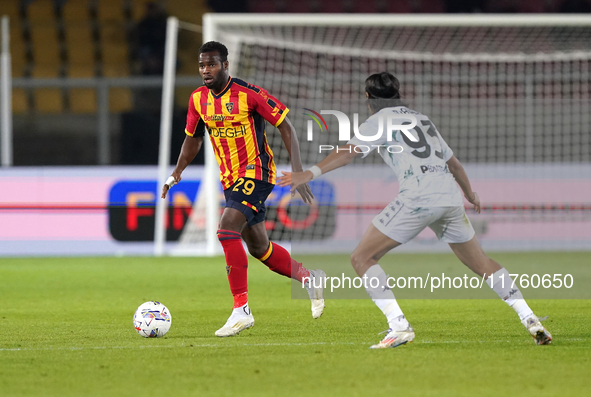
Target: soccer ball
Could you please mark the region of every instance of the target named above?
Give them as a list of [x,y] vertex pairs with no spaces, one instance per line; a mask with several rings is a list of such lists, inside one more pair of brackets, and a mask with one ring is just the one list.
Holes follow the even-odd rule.
[[137,332],[142,336],[148,338],[165,336],[164,335],[170,330],[172,317],[168,309],[162,303],[154,301],[148,301],[139,306],[134,315],[133,320],[134,326]]

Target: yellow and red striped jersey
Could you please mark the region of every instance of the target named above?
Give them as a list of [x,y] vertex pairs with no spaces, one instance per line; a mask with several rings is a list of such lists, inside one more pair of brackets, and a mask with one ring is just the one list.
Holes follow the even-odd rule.
[[192,93],[190,98],[185,133],[191,137],[195,134],[198,123],[202,120],[207,128],[220,169],[220,179],[224,189],[230,188],[239,177],[246,177],[267,182],[274,184],[276,180],[276,170],[272,151],[268,144],[265,129],[265,120],[277,127],[282,122],[289,111],[287,107],[261,88],[236,78],[231,78],[220,94],[216,95],[204,85]]

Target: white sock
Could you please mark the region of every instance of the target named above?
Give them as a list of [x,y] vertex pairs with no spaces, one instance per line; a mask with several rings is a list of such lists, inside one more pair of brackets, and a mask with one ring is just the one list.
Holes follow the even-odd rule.
[[[366,291],[373,301],[383,313],[386,317],[390,328],[396,330],[404,330],[408,328],[409,324],[404,315],[395,298],[393,293],[387,285],[387,276],[379,264],[375,264],[369,268],[364,275],[366,279]],[[369,284],[372,278],[379,280],[377,287],[373,287]],[[372,285],[376,285],[375,280]]]
[[251,314],[251,312],[248,302],[242,306],[234,308],[232,314],[234,316],[247,316]]
[[511,307],[515,310],[521,321],[533,314],[533,312],[525,301],[519,289],[516,285],[513,285],[513,280],[510,276],[507,270],[503,267],[486,280],[487,284]]
[[515,310],[519,317],[522,321],[529,317],[534,313],[524,299],[518,299],[511,307]]

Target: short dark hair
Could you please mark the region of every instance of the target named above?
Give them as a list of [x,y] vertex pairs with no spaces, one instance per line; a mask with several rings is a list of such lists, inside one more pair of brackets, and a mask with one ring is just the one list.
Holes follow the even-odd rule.
[[206,43],[205,43],[201,46],[199,50],[199,54],[209,52],[218,52],[219,55],[222,62],[223,62],[227,61],[228,51],[227,47],[223,44],[219,42],[214,41],[210,41]]
[[387,72],[383,72],[379,73],[373,74],[365,80],[365,90],[368,95],[368,101],[372,111],[376,112],[384,108],[405,105],[402,101],[399,89],[400,89],[400,82],[395,76]]

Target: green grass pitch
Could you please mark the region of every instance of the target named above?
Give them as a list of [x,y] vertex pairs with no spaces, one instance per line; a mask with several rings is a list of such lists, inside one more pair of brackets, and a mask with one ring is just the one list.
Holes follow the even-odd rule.
[[[216,338],[212,333],[226,321],[232,305],[223,258],[49,258],[0,259],[0,396],[129,396],[154,395],[183,396],[501,396],[505,395],[584,396],[591,390],[591,300],[530,300],[535,313],[551,316],[545,324],[555,337],[551,346],[536,346],[519,322],[514,312],[498,299],[405,299],[400,302],[417,335],[413,344],[377,351],[367,349],[387,326],[380,312],[369,299],[339,299],[328,301],[323,317],[313,321],[307,300],[292,299],[290,281],[271,272],[252,259],[249,267],[250,302],[257,324],[233,338]],[[148,300],[159,300],[169,307],[173,317],[171,330],[164,338],[144,339],[133,330],[132,317],[137,306]],[[492,254],[507,267],[535,261],[558,267],[565,258],[591,266],[591,253]],[[341,263],[348,269],[348,255],[314,257],[311,262]],[[394,260],[407,264],[419,263],[433,256],[397,254]],[[438,255],[436,260],[462,267],[451,255]]]

